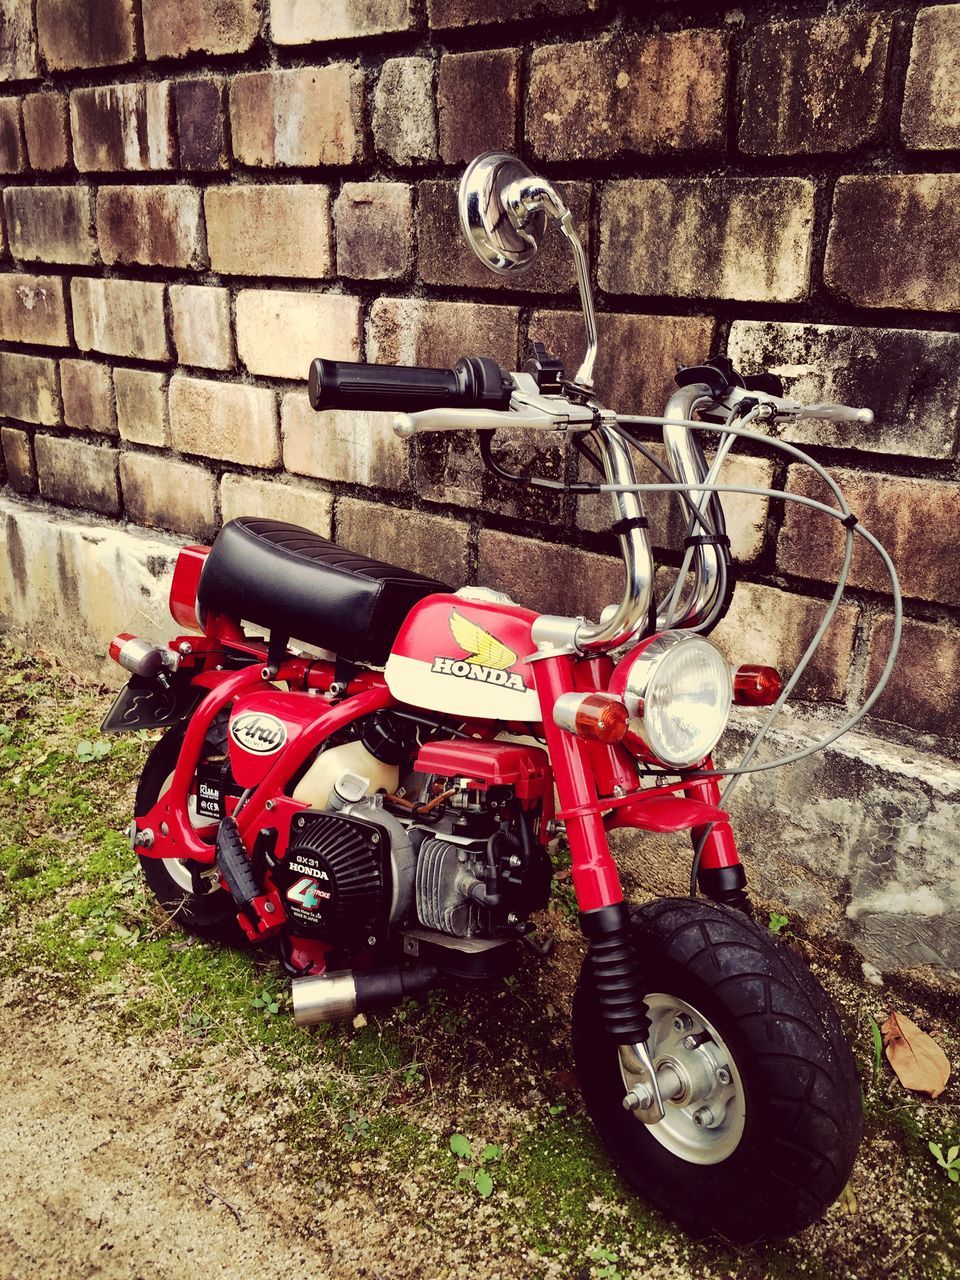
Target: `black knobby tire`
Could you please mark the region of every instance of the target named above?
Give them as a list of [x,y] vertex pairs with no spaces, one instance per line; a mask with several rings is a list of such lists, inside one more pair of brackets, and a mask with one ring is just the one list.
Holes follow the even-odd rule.
[[[186,931],[235,946],[246,946],[246,939],[237,922],[235,905],[230,894],[223,887],[201,879],[200,874],[211,869],[185,860],[177,863],[140,854],[139,860],[147,884],[164,910]],[[175,767],[183,743],[184,729],[178,726],[171,729],[156,743],[147,760],[137,789],[135,813],[138,817],[146,814],[161,796]],[[197,887],[211,885],[200,893],[186,888],[191,883]]]
[[833,1005],[801,960],[772,935],[733,910],[701,899],[659,899],[631,912],[646,994],[665,993],[700,1013],[721,1037],[735,1065],[743,1110],[732,1151],[713,1163],[694,1163],[653,1136],[653,1129],[622,1106],[626,1089],[618,1048],[604,1037],[588,970],[584,968],[574,1001],[573,1022],[574,1055],[588,1111],[621,1172],[639,1193],[695,1235],[717,1234],[742,1243],[792,1234],[815,1221],[837,1197],[848,1181],[862,1133],[861,1092],[854,1062]]

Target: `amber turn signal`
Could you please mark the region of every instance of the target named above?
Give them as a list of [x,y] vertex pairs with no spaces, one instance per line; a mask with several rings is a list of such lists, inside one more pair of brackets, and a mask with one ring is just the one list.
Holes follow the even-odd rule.
[[553,716],[557,726],[579,737],[612,745],[622,741],[628,728],[629,714],[620,698],[608,693],[596,692],[592,693],[569,693],[561,695],[555,702]]
[[780,696],[783,686],[781,678],[775,669],[768,666],[747,664],[739,667],[735,672],[733,699],[735,704],[745,706],[761,706],[772,705]]

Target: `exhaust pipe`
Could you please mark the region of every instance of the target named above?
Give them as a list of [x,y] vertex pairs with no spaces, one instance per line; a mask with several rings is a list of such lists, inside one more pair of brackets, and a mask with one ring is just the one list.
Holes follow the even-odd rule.
[[408,968],[392,967],[376,970],[343,971],[294,979],[292,983],[292,993],[294,1017],[299,1027],[349,1019],[366,1010],[398,1003],[406,997],[420,994],[436,983],[440,970],[428,965],[419,965]]

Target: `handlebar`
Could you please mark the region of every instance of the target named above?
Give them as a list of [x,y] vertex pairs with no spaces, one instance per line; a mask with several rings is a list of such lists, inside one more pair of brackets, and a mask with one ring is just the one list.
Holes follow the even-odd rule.
[[368,410],[403,410],[409,412],[447,407],[507,410],[514,388],[513,380],[490,357],[465,357],[450,369],[357,363],[316,358],[311,362],[308,384],[310,403],[314,410],[333,408]]

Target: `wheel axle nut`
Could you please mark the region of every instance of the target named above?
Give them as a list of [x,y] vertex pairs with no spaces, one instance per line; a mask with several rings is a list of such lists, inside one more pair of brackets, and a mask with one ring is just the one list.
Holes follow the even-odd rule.
[[623,1108],[628,1111],[632,1111],[638,1109],[645,1110],[652,1104],[652,1094],[650,1090],[643,1086],[639,1086],[632,1089],[626,1094],[622,1101]]

